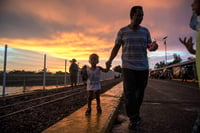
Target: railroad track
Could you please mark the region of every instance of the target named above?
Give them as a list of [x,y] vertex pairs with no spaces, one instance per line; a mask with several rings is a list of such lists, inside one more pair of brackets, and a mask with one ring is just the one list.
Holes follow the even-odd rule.
[[86,91],[84,86],[81,86],[81,87],[64,91],[55,93],[56,94],[45,95],[47,96],[42,96],[25,101],[20,101],[16,103],[11,104],[3,106],[0,107],[0,119],[1,119],[24,112],[28,110],[32,110],[32,109],[40,107],[45,105],[50,104],[54,102],[57,102],[65,99],[69,101],[67,102],[72,102],[71,98],[72,100],[73,98],[79,96],[80,98],[80,95],[84,95]]
[[[67,116],[73,112],[87,103],[87,97],[86,90],[84,86],[79,86],[76,88],[62,88],[58,90],[50,90],[43,92],[43,91],[32,94],[34,95],[27,94],[19,96],[9,97],[5,98],[5,100],[1,99],[0,100],[1,103],[0,108],[0,129],[1,133],[8,133],[6,132],[13,133],[21,133],[32,132],[37,133],[42,131],[47,128],[51,125]],[[102,93],[109,89],[121,81],[121,79],[117,79],[115,80],[102,81]]]

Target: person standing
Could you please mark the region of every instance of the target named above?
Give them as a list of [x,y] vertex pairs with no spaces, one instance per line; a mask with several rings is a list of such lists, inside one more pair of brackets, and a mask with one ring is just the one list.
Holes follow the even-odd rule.
[[183,68],[182,69],[182,82],[187,82],[188,76],[188,69],[189,68],[185,67]]
[[82,81],[84,86],[87,86],[87,75],[85,73],[87,66],[88,65],[84,65],[82,68],[80,74],[81,72]]
[[122,61],[123,83],[124,91],[125,95],[126,111],[130,121],[129,125],[129,129],[131,129],[135,130],[139,129],[141,121],[140,112],[140,107],[143,101],[144,93],[147,84],[148,78],[149,69],[147,53],[147,49],[150,51],[154,51],[158,49],[158,45],[155,41],[153,42],[152,42],[149,30],[146,28],[140,25],[143,19],[144,12],[143,11],[143,7],[141,6],[133,6],[130,11],[130,24],[120,29],[117,35],[117,37],[109,59],[106,63],[108,70],[111,66],[113,60],[116,56],[121,46],[122,48],[122,57],[121,55]]
[[[190,21],[190,28],[196,31],[197,31],[197,36],[196,47],[196,51],[193,47],[194,44],[193,41],[192,37],[191,37],[187,40],[186,36],[184,39],[179,38],[180,42],[185,46],[190,53],[196,55],[196,67],[198,79],[199,89],[200,87],[200,0],[194,0],[191,6],[193,11],[193,14]],[[198,112],[197,118],[194,124],[192,131],[192,133],[199,133],[200,131],[200,112]]]
[[[196,31],[197,31],[197,36],[196,47],[196,51],[193,47],[194,43],[193,42],[193,40],[191,36],[188,40],[186,36],[184,39],[179,38],[180,42],[185,46],[190,53],[196,55],[196,67],[198,79],[200,79],[200,60],[199,62],[200,58],[200,0],[194,0],[191,6],[193,11],[193,12],[190,22],[190,28]],[[199,89],[200,87],[200,82],[199,84]]]
[[69,69],[70,75],[71,87],[76,86],[77,86],[77,79],[78,69],[78,65],[76,63],[76,59],[72,59],[71,62],[70,60],[71,64]]
[[91,107],[92,100],[93,98],[93,94],[95,94],[96,101],[97,105],[96,110],[97,108],[97,113],[99,113],[99,115],[102,111],[100,103],[100,93],[101,87],[100,78],[100,74],[101,70],[103,72],[108,72],[108,69],[102,68],[101,66],[97,66],[97,65],[99,62],[99,57],[98,55],[94,53],[89,56],[89,62],[91,65],[92,66],[88,67],[87,66],[82,69],[82,73],[87,79],[87,91],[88,99],[87,97],[88,107],[85,113],[86,115],[90,115],[92,110]]

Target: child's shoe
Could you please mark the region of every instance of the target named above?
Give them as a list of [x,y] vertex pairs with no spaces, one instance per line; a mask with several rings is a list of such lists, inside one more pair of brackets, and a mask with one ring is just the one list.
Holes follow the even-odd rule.
[[102,110],[100,106],[97,106],[97,113],[100,114],[102,113]]
[[91,108],[87,108],[87,111],[86,109],[85,115],[90,115],[91,113]]

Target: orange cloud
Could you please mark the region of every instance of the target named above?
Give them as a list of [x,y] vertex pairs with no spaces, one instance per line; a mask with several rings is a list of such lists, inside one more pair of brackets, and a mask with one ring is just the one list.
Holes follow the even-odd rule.
[[[7,43],[9,47],[20,48],[27,50],[38,51],[36,52],[46,53],[54,57],[60,58],[67,59],[75,58],[83,60],[87,60],[89,55],[94,52],[99,54],[100,57],[101,55],[103,59],[107,59],[111,48],[113,43],[98,38],[94,36],[87,36],[81,33],[61,33],[56,36],[55,36],[50,39],[0,39],[1,42],[5,42]],[[104,49],[108,49],[107,51]]]
[[176,0],[175,2],[173,1],[174,2],[167,0],[161,0],[163,1],[154,0],[148,1],[150,0],[130,0],[130,3],[134,5],[141,5],[145,7],[154,8],[162,8],[160,9],[167,8],[174,8],[180,6],[180,5],[182,2],[182,0]]

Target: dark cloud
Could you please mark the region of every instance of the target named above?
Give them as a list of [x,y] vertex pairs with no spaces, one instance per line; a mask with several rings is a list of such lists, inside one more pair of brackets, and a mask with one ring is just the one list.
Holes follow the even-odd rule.
[[[104,4],[100,1],[94,1],[86,0],[80,4],[80,0],[67,1],[69,0],[49,1],[48,3],[36,0],[35,1],[31,1],[27,3],[23,0],[14,1],[8,0],[3,8],[2,8],[0,16],[0,31],[1,37],[6,38],[46,38],[50,37],[58,32],[80,32],[84,33],[88,35],[98,36],[101,38],[108,38],[113,37],[114,34],[98,32],[94,33],[88,32],[88,29],[94,29],[101,28],[101,26],[110,25],[111,27],[114,22],[118,23],[119,19],[123,20],[129,17],[123,15],[124,13],[122,7],[118,7],[115,3],[111,2],[104,2]],[[66,22],[61,23],[43,18],[34,13],[33,9],[30,8],[30,10],[24,6],[28,7],[32,4],[35,8],[36,12],[42,8],[47,9],[46,13],[48,16],[50,8],[62,16],[60,17],[66,17]],[[98,24],[92,22],[88,23],[83,20],[84,16],[85,15],[93,18]],[[70,10],[71,15],[69,17],[67,14]],[[40,3],[40,7],[36,6]]]
[[48,32],[47,34],[48,29],[40,22],[42,21],[38,21],[36,17],[32,16],[29,14],[19,14],[11,12],[4,12],[0,14],[0,33],[2,38],[25,38],[23,39],[30,38],[37,38],[48,37]]

